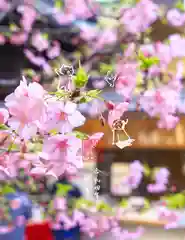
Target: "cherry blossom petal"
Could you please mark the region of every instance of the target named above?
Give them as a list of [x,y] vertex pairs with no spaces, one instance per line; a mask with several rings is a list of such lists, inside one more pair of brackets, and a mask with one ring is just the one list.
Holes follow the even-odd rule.
[[86,120],[86,118],[78,111],[76,111],[71,117],[69,114],[68,119],[70,123],[73,127],[78,127],[84,124]]
[[8,121],[9,117],[9,112],[4,108],[0,108],[0,124],[4,124]]

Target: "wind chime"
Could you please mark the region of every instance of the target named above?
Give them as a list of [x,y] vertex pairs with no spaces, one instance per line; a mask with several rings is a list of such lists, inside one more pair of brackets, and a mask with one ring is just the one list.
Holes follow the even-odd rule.
[[[127,132],[126,132],[125,128],[128,122],[128,120],[127,118],[125,122],[125,120],[117,119],[116,121],[115,119],[112,125],[112,132],[113,136],[112,141],[112,145],[115,145],[121,149],[122,149],[128,146],[131,146],[134,141],[134,139],[131,139]],[[120,132],[124,132],[124,134],[129,138],[126,140],[121,141],[120,139],[120,135],[119,137]]]
[[61,81],[59,78],[58,85],[59,90],[60,88],[65,90],[66,91],[70,91],[71,89],[71,79],[74,74],[74,71],[73,66],[62,64],[63,65],[59,68],[61,69],[55,69],[56,76],[57,74],[60,78],[62,76],[66,78],[63,84],[62,85],[61,87]]

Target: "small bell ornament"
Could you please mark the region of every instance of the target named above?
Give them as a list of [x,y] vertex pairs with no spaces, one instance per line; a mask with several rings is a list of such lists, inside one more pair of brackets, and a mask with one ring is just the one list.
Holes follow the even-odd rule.
[[[115,145],[121,149],[122,149],[128,146],[131,146],[132,144],[135,140],[130,138],[125,129],[126,124],[128,123],[128,118],[125,122],[125,120],[118,119],[114,121],[112,125],[112,130],[113,134],[112,145]],[[119,132],[124,132],[125,134],[128,138],[129,139],[125,140],[121,141],[119,137]],[[117,141],[116,139],[117,137]]]

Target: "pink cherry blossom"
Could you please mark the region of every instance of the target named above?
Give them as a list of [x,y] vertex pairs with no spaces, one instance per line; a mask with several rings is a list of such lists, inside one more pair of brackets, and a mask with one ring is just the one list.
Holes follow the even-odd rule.
[[42,68],[45,73],[46,74],[48,75],[46,76],[52,76],[53,72],[53,70],[51,66],[45,61],[44,60],[44,64],[43,62]]
[[18,12],[22,13],[22,15],[21,22],[20,20],[21,25],[26,32],[30,32],[37,15],[35,9],[30,6],[28,6],[24,5],[26,6],[21,6],[18,8]]
[[93,101],[88,104],[81,105],[80,108],[82,111],[86,113],[93,118],[100,116],[103,112],[105,112],[107,108],[105,103],[104,103],[101,101],[97,99],[94,99]]
[[0,35],[0,45],[4,45],[6,41],[5,37],[1,34]]
[[155,178],[156,182],[161,183],[167,184],[168,183],[168,179],[170,175],[170,173],[168,169],[166,168],[161,168],[155,172]]
[[56,129],[63,133],[71,132],[74,128],[78,127],[84,124],[86,119],[85,118],[77,109],[77,104],[73,103],[69,101],[65,103],[61,101],[57,101],[53,102],[49,102],[48,105],[47,109],[48,113],[48,120],[46,120],[45,126],[47,127],[48,125],[49,129]]
[[[79,19],[83,19],[87,18],[92,17],[92,13],[89,9],[86,4],[83,0],[67,0],[65,4],[66,4],[66,7],[65,12],[69,14],[71,14],[77,18]],[[89,3],[90,4],[92,4],[92,1],[90,0]]]
[[117,239],[121,238],[121,227],[115,227],[111,229],[111,231],[112,235],[116,238],[114,239]]
[[98,224],[99,226],[100,232],[107,232],[110,228],[110,223],[108,218],[106,217],[108,216],[100,216],[98,220]]
[[67,172],[69,174],[76,174],[78,169],[82,169],[83,167],[83,154],[82,156],[81,152],[83,148],[82,146],[77,152],[76,154],[76,151],[69,151],[67,157],[67,161],[65,165],[65,172]]
[[179,118],[179,117],[167,114],[168,115],[165,115],[161,116],[160,120],[157,123],[158,128],[169,129],[167,130],[174,129],[175,125],[176,126],[180,119]]
[[133,189],[136,189],[139,185],[140,184],[143,177],[143,173],[144,169],[141,163],[137,160],[134,161],[134,162],[130,164],[129,168],[129,172],[128,176],[124,177],[121,183],[122,184],[124,185],[127,184]]
[[17,152],[18,153],[11,153],[3,156],[5,157],[1,158],[0,165],[0,169],[1,175],[6,176],[10,177],[8,178],[12,178],[16,177],[19,169],[22,168],[24,169],[26,173],[29,173],[30,167],[31,169],[31,164],[33,164],[38,161],[38,155],[28,153],[23,155],[21,153]]
[[8,121],[9,117],[9,112],[4,108],[0,108],[0,124],[4,124]]
[[177,27],[183,26],[185,22],[185,14],[180,12],[178,9],[170,9],[169,11],[168,9],[167,15],[168,16],[166,16],[169,23],[174,26]]
[[115,30],[108,30],[110,29],[106,30],[102,33],[101,34],[95,44],[94,47],[97,50],[102,49],[104,46],[113,44],[115,43],[117,39],[116,32]]
[[178,94],[176,91],[169,88],[165,86],[166,87],[162,87],[156,90],[152,89],[153,90],[147,90],[140,99],[140,104],[143,109],[152,117],[157,115],[172,114],[176,112],[176,108],[178,100]]
[[135,43],[129,43],[125,51],[124,50],[124,55],[126,58],[131,56],[135,53],[136,47]]
[[166,191],[167,190],[167,186],[166,185],[162,183],[163,184],[159,183],[155,183],[153,184],[148,184],[147,188],[148,192],[153,193],[161,193]]
[[80,225],[84,223],[83,222],[85,221],[85,214],[82,212],[76,209],[75,209],[73,213],[73,220],[75,223]]
[[84,153],[87,154],[93,150],[104,135],[104,133],[100,132],[98,132],[88,137],[88,139],[83,140],[83,155]]
[[61,221],[64,225],[64,230],[68,230],[74,227],[75,227],[75,222],[65,214],[61,214],[61,218],[60,219]]
[[154,55],[158,57],[160,61],[159,66],[160,64],[160,67],[165,69],[171,61],[172,59],[172,55],[170,46],[160,42],[158,42],[154,45],[155,47],[155,51],[156,51]]
[[44,38],[42,34],[39,32],[35,32],[33,36],[32,37],[32,41],[31,39],[32,43],[32,46],[36,48],[39,52],[41,52],[47,49],[48,49],[49,45],[48,40]]
[[123,96],[127,99],[130,99],[131,95],[132,94],[134,89],[136,85],[137,68],[137,64],[133,63],[129,63],[125,64],[125,63],[121,61],[119,62],[118,62],[116,71],[119,76],[116,82],[116,84],[115,89],[117,93]]
[[61,24],[66,24],[66,25],[71,23],[75,20],[75,16],[73,14],[69,13],[55,12],[57,13],[53,13],[55,14],[53,15],[58,23]]
[[[135,6],[137,7],[130,8],[124,12],[123,16],[121,19],[121,21],[125,26],[126,31],[130,32],[135,34],[139,32],[144,32],[151,24],[157,20],[158,16],[158,6],[151,1],[147,0],[142,0]],[[145,19],[145,21],[142,20]]]
[[15,33],[11,36],[10,41],[10,43],[16,45],[20,45],[24,44],[27,40],[28,39],[28,35],[26,33],[22,32],[23,33]]
[[4,226],[0,226],[0,232],[1,234],[5,234],[9,233],[14,230],[14,227]]
[[66,199],[65,198],[57,197],[56,197],[54,201],[55,207],[56,209],[61,210],[66,210],[67,204]]
[[165,226],[165,230],[175,229],[179,227],[179,224],[175,221],[176,222],[171,222],[166,224]]
[[64,166],[63,168],[60,162],[55,162],[53,163],[52,161],[48,161],[44,163],[43,161],[38,161],[34,163],[33,162],[33,167],[30,172],[32,174],[36,176],[51,176],[57,179],[60,176],[64,173]]
[[8,1],[6,0],[1,0],[0,5],[0,10],[3,11],[7,11],[9,9],[10,5]]
[[94,237],[95,236],[95,232],[98,230],[98,226],[97,222],[93,219],[89,218],[86,218],[81,225],[81,230],[85,233],[87,233],[90,237]]
[[135,171],[142,172],[144,171],[144,167],[143,166],[139,160],[135,160],[130,164],[129,168],[131,171]]
[[61,230],[61,223],[52,223],[51,226],[52,229],[55,230]]
[[176,227],[179,220],[180,219],[177,213],[173,211],[168,209],[165,207],[159,207],[161,208],[157,209],[157,212],[159,220],[164,221],[168,224],[165,225],[165,229],[175,228]]
[[85,40],[86,41],[91,41],[96,38],[99,34],[99,32],[98,28],[93,26],[93,27],[86,24],[80,24],[79,26],[81,30],[81,33],[80,34],[81,38]]
[[61,51],[60,45],[59,42],[55,41],[54,40],[53,45],[52,47],[49,47],[48,51],[47,49],[47,54],[48,58],[53,59],[59,56]]
[[77,154],[77,153],[82,147],[82,140],[81,140],[77,138],[73,135],[69,135],[57,134],[59,135],[55,135],[48,138],[44,141],[42,152],[40,155],[42,157],[47,160],[56,160],[61,161],[61,165],[63,160],[64,163],[65,161],[65,160],[71,153],[72,152]]
[[158,57],[160,61],[159,66],[164,69],[166,68],[171,61],[172,59],[171,49],[170,46],[161,42],[157,42],[153,44],[148,44],[142,45],[141,44],[140,49],[143,53],[148,54],[151,56],[153,56]]
[[93,81],[93,83],[92,83],[94,88],[98,89],[102,89],[106,86],[106,82],[104,80],[100,81],[99,80],[95,81],[97,80]]
[[35,56],[30,50],[26,49],[24,51],[25,55],[30,61],[31,63],[35,64],[35,65],[40,67],[44,65],[46,63],[46,59],[45,61],[44,57]]
[[172,74],[172,80],[170,81],[169,82],[167,85],[168,86],[172,89],[176,90],[179,94],[180,92],[181,91],[183,87],[182,82],[184,70],[184,67],[183,62],[179,61],[178,63],[177,61],[176,68],[176,73],[174,74]]
[[128,107],[129,103],[127,102],[123,102],[125,103],[113,104],[113,109],[109,111],[108,120],[109,125],[112,127],[113,122],[116,120],[120,119],[124,112],[128,110]]
[[179,34],[173,34],[175,35],[170,35],[169,40],[170,43],[169,43],[171,50],[172,56],[175,57],[184,57],[185,55],[185,38],[180,36]]
[[9,111],[9,112],[12,116],[8,121],[8,125],[19,134],[19,136],[23,138],[28,139],[32,136],[36,135],[37,129],[37,121],[39,121],[43,115],[45,110],[45,104],[43,98],[45,92],[41,85],[37,83],[30,83],[28,86],[25,80],[20,82],[20,86],[18,86],[15,90],[15,92],[9,95],[5,98],[5,104]]
[[136,239],[140,239],[140,238],[144,233],[144,228],[142,227],[138,227],[135,232],[129,232],[129,231],[125,229],[121,229],[120,227],[115,227],[117,228],[113,228],[112,231],[111,231],[116,240],[120,240],[125,239],[125,240]]
[[17,172],[18,168],[17,167],[17,163],[20,159],[16,156],[12,154],[10,155],[6,155],[3,162],[1,161],[0,167],[1,177],[4,179],[5,176],[9,178],[15,178],[17,176]]

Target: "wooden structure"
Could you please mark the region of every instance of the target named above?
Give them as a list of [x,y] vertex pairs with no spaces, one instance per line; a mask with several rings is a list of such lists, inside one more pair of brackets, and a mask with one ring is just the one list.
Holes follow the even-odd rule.
[[[128,163],[134,160],[139,160],[142,162],[146,163],[151,167],[159,167],[163,166],[169,168],[171,173],[171,184],[176,186],[178,192],[185,188],[185,174],[184,170],[185,162],[185,117],[181,118],[180,122],[175,129],[169,131],[162,129],[158,129],[156,125],[156,120],[152,119],[147,119],[139,113],[127,113],[125,118],[129,119],[126,129],[131,138],[135,139],[135,141],[131,147],[127,147],[121,150],[117,147],[112,145],[112,132],[108,124],[103,127],[99,121],[90,119],[86,123],[80,130],[89,134],[92,134],[96,132],[104,132],[104,136],[97,146],[97,163],[98,169],[111,173],[111,169],[114,163]],[[105,193],[110,192],[111,184],[111,177],[109,173],[109,176],[101,176],[102,187],[100,193]],[[141,195],[150,197],[146,190],[147,181],[141,184],[145,184],[139,188],[138,192],[133,193],[136,195]],[[125,139],[125,135],[120,135],[120,139]]]
[[[153,149],[174,149],[185,150],[185,117],[181,118],[180,122],[175,129],[171,130],[158,129],[156,125],[156,119],[142,119],[138,117],[138,119],[129,118],[128,125],[127,123],[126,129],[129,134],[131,138],[136,140],[130,148],[139,149],[144,149],[148,148]],[[108,125],[102,126],[98,120],[89,119],[84,126],[79,129],[84,132],[90,134],[97,132],[104,132],[104,136],[97,146],[100,149],[112,149],[117,147],[112,146],[112,133],[111,129]],[[120,138],[125,138],[124,134],[120,134]]]

